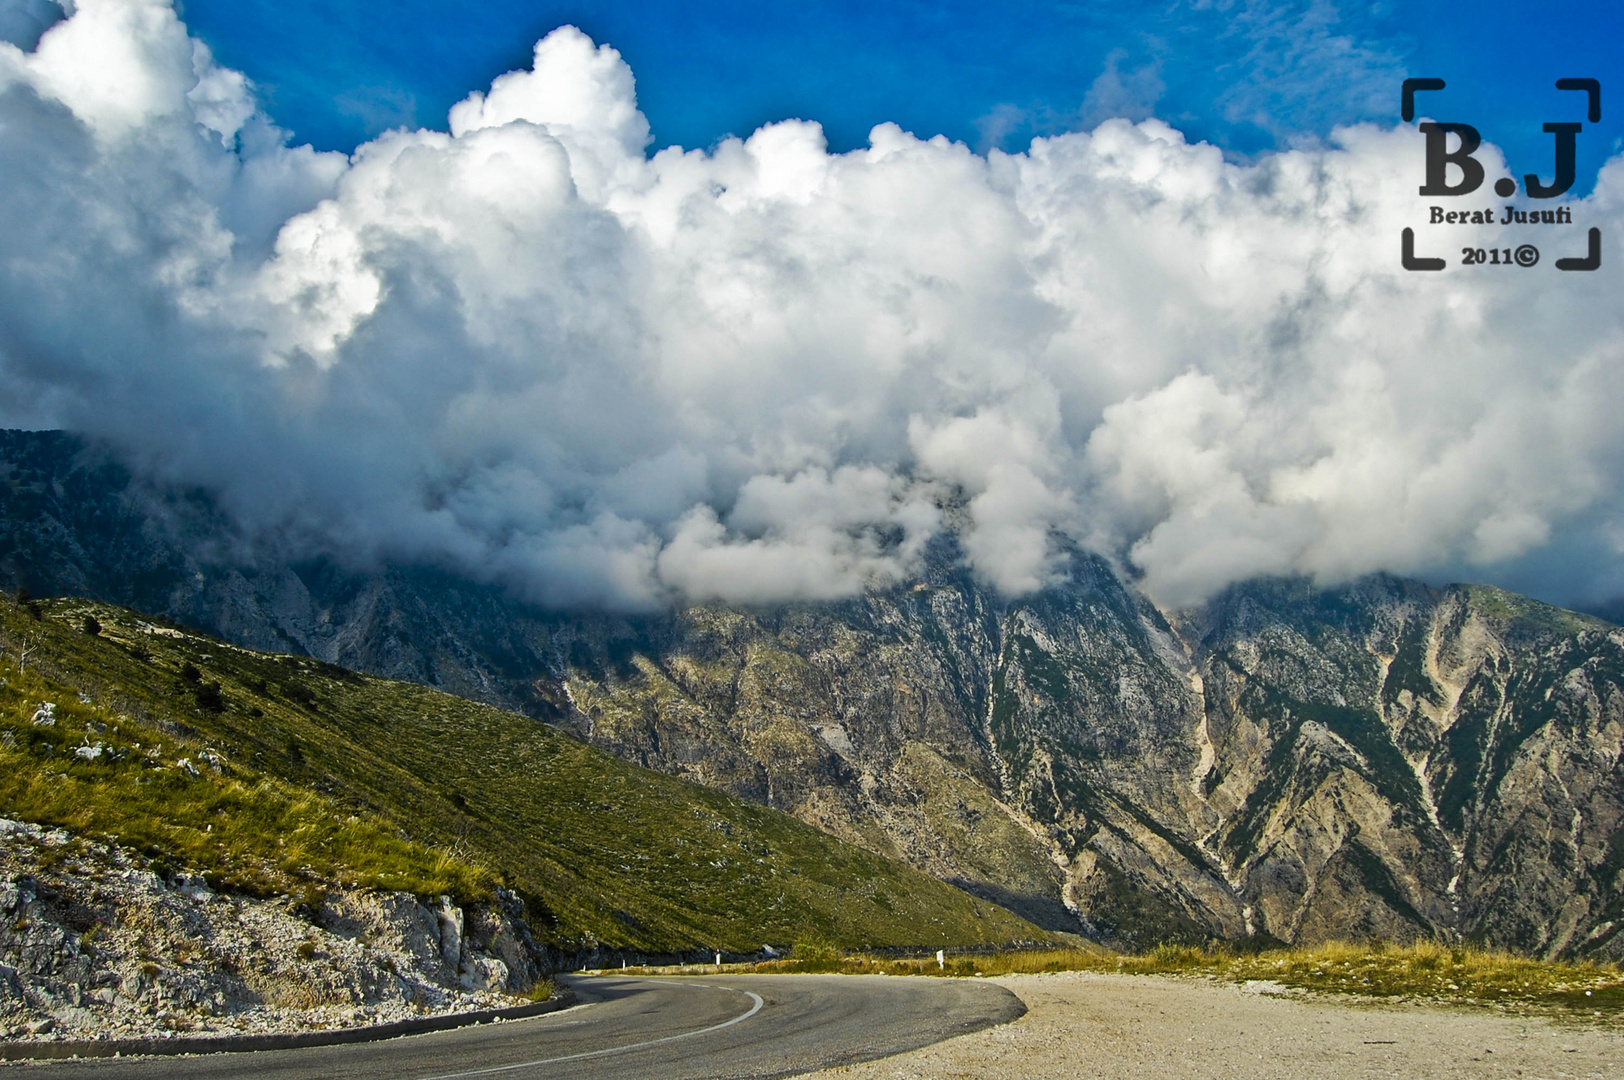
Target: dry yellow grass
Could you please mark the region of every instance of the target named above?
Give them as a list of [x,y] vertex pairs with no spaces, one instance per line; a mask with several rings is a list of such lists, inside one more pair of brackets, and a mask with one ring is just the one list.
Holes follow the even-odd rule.
[[[729,973],[833,973],[971,977],[1075,971],[1157,975],[1190,975],[1238,982],[1267,981],[1287,987],[1381,998],[1410,998],[1454,1003],[1546,1008],[1608,1016],[1624,1013],[1624,973],[1614,964],[1548,962],[1499,951],[1433,943],[1403,945],[1334,943],[1310,947],[1249,953],[1166,945],[1142,954],[1123,954],[1096,947],[950,955],[940,967],[934,956],[896,959],[864,954],[841,953],[822,944],[799,946],[787,959],[726,967]],[[647,969],[651,973],[717,970],[713,967],[682,969]]]

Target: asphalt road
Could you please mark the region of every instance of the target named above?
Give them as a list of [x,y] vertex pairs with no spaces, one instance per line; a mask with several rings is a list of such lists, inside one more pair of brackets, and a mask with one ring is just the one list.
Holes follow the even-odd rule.
[[697,979],[640,979],[578,976],[565,979],[577,989],[582,1005],[533,1018],[363,1044],[241,1054],[72,1061],[36,1065],[46,1076],[186,1080],[474,1080],[594,1080],[634,1076],[642,1080],[700,1080],[704,1078],[773,1078],[888,1056],[1016,1019],[1026,1011],[1021,1001],[1005,988],[978,980],[866,976],[744,976]]

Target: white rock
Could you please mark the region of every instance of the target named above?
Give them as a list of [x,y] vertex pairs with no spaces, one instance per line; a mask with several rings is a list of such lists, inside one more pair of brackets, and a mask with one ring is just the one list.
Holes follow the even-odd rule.
[[440,909],[438,913],[440,954],[445,964],[455,972],[461,967],[462,939],[465,925],[463,911],[452,904],[450,897],[442,895],[440,899]]
[[[28,929],[0,946],[0,1001],[11,1030],[48,1021],[36,1034],[54,1038],[147,1037],[195,1033],[272,1033],[408,1019],[413,1016],[516,1004],[504,991],[510,980],[534,971],[535,958],[516,945],[524,933],[501,903],[488,914],[461,911],[447,897],[426,908],[408,894],[330,889],[314,926],[282,900],[217,895],[200,880],[184,876],[173,891],[149,871],[129,872],[135,853],[81,839],[72,859],[48,868],[40,862],[52,854],[25,844],[0,844],[0,915],[29,921]],[[36,902],[35,880],[72,904],[90,908],[103,924],[91,950],[81,951],[78,932],[54,922],[53,910]],[[68,833],[0,819],[0,835],[30,835],[65,844]],[[297,952],[307,939],[316,947],[308,958]],[[488,937],[501,956],[490,956],[481,943]],[[14,993],[5,993],[9,960]],[[216,962],[233,957],[232,973]]]

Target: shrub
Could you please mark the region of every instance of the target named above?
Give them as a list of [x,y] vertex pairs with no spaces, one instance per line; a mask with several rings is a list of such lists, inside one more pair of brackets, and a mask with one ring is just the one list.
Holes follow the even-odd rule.
[[218,684],[205,682],[196,687],[195,696],[198,704],[205,712],[217,714],[224,711],[226,707],[226,701]]
[[843,966],[843,959],[840,951],[823,938],[815,937],[809,940],[798,941],[794,946],[789,957],[789,969],[798,972],[833,972],[841,970]]

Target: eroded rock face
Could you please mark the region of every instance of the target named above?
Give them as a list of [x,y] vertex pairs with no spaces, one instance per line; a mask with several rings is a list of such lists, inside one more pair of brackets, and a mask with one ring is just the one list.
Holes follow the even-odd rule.
[[1250,937],[1288,941],[1471,937],[1546,955],[1619,956],[1624,796],[1620,759],[1624,630],[1490,589],[1433,589],[1384,577],[1325,592],[1297,582],[1254,582],[1170,622],[1093,557],[1076,556],[1069,585],[1001,607],[941,558],[926,581],[853,601],[753,614],[701,607],[658,625],[592,640],[575,625],[564,687],[581,734],[624,756],[779,806],[855,841],[883,849],[1056,927],[1072,926],[1127,943]]
[[[122,849],[0,818],[0,1038],[145,1038],[181,1033],[256,1034],[381,1023],[418,1016],[513,1005],[537,980],[539,952],[528,946],[528,929],[513,916],[517,898],[501,897],[487,909],[459,909],[443,898],[433,910],[408,894],[333,890],[301,900],[219,895],[198,879],[167,880],[144,868],[145,861]],[[440,929],[451,912],[466,928],[448,950]]]
[[1434,590],[1386,578],[1327,593],[1284,582],[1232,589],[1188,628],[1200,654],[1216,761],[1203,783],[1225,822],[1210,843],[1275,934],[1293,940],[1361,933],[1367,936],[1464,935],[1540,954],[1617,957],[1624,949],[1618,936],[1624,774],[1617,769],[1624,736],[1624,630],[1486,588]]
[[354,573],[227,543],[230,533],[202,496],[142,494],[114,467],[58,434],[0,433],[0,455],[18,463],[0,475],[0,568],[36,593],[73,592],[155,610],[254,647],[290,649],[377,674],[415,680],[561,724],[622,757],[783,809],[844,838],[895,856],[1046,925],[1139,945],[1161,940],[1468,937],[1547,955],[1624,956],[1624,773],[1620,772],[1624,631],[1490,589],[1434,589],[1386,577],[1326,591],[1288,580],[1239,585],[1194,612],[1160,613],[1097,556],[1074,554],[1067,584],[1011,602],[967,576],[950,535],[935,542],[920,579],[847,601],[748,611],[707,605],[642,619],[539,613],[489,588],[424,569]]

